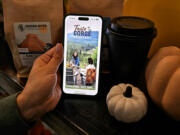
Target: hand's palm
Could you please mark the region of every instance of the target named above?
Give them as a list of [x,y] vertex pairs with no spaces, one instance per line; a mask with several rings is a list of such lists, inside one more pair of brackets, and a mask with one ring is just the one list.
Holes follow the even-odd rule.
[[21,95],[23,95],[25,104],[26,102],[26,108],[32,108],[38,112],[38,115],[34,116],[37,118],[41,116],[43,114],[53,109],[57,104],[59,100],[61,95],[60,82],[60,76],[57,72],[59,66],[62,61],[63,57],[63,50],[61,45],[57,45],[57,47],[52,49],[39,57],[34,63],[33,67],[30,74],[26,85]]

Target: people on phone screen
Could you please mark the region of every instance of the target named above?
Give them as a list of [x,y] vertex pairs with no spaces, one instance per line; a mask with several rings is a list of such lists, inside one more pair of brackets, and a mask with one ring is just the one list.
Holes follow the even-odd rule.
[[75,66],[79,66],[80,65],[79,62],[78,52],[76,51],[75,50],[72,56],[71,62],[70,62],[72,67]]

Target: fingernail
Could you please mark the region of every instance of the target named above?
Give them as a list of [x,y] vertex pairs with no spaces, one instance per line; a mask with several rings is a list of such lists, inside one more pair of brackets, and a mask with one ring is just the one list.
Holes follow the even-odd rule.
[[59,53],[60,49],[60,45],[62,44],[58,43],[56,45],[56,52]]

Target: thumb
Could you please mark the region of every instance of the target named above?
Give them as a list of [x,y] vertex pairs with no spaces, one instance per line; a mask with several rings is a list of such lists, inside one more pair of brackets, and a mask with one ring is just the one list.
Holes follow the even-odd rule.
[[56,44],[53,56],[49,62],[47,66],[50,72],[52,73],[56,73],[58,69],[60,64],[62,63],[63,59],[63,49],[62,44],[58,43],[59,44]]

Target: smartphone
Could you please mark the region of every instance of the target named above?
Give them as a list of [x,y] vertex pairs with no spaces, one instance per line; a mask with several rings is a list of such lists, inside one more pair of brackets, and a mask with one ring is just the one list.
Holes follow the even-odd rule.
[[97,94],[98,93],[99,83],[100,61],[101,46],[102,34],[102,26],[103,24],[102,17],[94,15],[67,15],[64,20],[64,55],[63,76],[63,92],[67,94],[84,95],[90,95],[92,96]]

